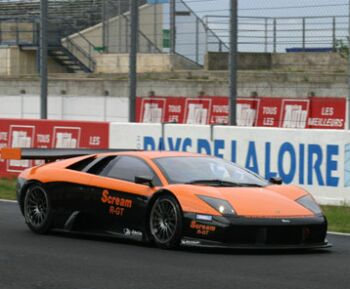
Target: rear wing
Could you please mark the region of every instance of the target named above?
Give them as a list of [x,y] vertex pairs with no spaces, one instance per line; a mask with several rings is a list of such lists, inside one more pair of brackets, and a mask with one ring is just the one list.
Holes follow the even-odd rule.
[[55,149],[48,149],[26,148],[2,148],[0,151],[0,159],[9,160],[45,160],[45,162],[50,162],[55,161],[61,159],[66,159],[81,156],[97,154],[103,153],[107,153],[133,151],[139,151],[134,149],[63,149],[59,148]]

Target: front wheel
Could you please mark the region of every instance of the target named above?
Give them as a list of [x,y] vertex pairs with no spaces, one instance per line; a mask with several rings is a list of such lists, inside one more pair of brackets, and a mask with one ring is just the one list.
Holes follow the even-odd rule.
[[158,247],[168,249],[172,249],[178,247],[180,243],[182,235],[182,213],[179,205],[177,201],[173,196],[169,195],[162,195],[155,201],[152,207],[150,212],[149,225],[151,236],[155,243]]
[[44,188],[39,184],[35,184],[29,188],[26,194],[24,201],[24,212],[25,220],[29,228],[36,233],[43,234],[48,232],[51,226],[52,216],[52,210],[48,195]]

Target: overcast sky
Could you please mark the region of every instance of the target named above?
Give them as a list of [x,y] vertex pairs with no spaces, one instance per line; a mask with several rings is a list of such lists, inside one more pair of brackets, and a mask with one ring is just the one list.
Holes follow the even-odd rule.
[[[314,16],[345,15],[348,13],[348,0],[239,0],[239,15],[242,16]],[[190,7],[202,16],[209,14],[219,14],[228,15],[229,4],[229,0],[185,0]],[[288,8],[290,7],[299,7],[301,8]],[[303,6],[311,6],[309,7],[302,7]],[[273,9],[275,8],[282,8],[280,9]]]

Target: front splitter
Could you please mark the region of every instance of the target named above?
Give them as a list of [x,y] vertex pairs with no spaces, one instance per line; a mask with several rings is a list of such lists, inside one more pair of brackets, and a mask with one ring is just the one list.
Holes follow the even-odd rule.
[[229,244],[218,242],[198,239],[188,238],[182,238],[181,245],[185,247],[211,248],[226,249],[250,250],[307,250],[322,249],[326,249],[332,247],[332,244],[328,242],[319,243],[311,244],[296,244],[286,245],[278,244],[274,245],[266,244],[248,244],[250,245],[244,244]]

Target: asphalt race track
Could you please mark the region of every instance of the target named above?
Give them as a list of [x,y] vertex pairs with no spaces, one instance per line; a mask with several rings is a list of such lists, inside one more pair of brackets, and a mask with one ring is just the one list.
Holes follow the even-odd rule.
[[77,289],[138,288],[142,289],[175,288],[195,288],[208,289],[223,288],[296,289],[300,288],[305,289],[350,289],[350,237],[330,235],[329,240],[335,245],[331,249],[323,251],[301,252],[271,252],[201,249],[184,249],[176,251],[167,251],[136,244],[98,238],[86,238],[62,234],[55,234],[40,236],[30,232],[25,225],[16,203],[0,202],[0,288],[37,289]]

